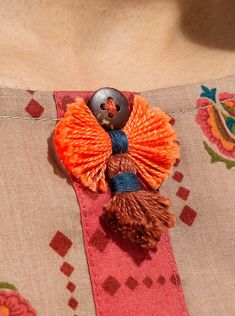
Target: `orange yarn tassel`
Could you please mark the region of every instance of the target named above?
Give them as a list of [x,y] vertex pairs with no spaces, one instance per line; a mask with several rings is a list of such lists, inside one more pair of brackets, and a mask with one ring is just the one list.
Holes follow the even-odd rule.
[[156,190],[160,185],[168,176],[177,157],[179,157],[179,145],[175,142],[176,138],[176,133],[169,122],[171,118],[159,108],[151,108],[144,98],[136,94],[133,109],[126,125],[123,130],[127,136],[129,145],[128,150],[128,154],[134,161],[137,167],[137,175],[151,188]]
[[87,106],[85,102],[81,97],[76,102],[68,105],[67,110],[63,118],[57,123],[53,136],[53,142],[59,157],[65,167],[73,176],[81,181],[83,185],[87,187],[94,192],[105,192],[107,189],[107,185],[105,179],[105,172],[108,159],[112,153],[112,147],[110,137],[100,125]]
[[154,247],[164,230],[174,226],[175,219],[170,207],[170,200],[161,196],[159,192],[155,191],[168,176],[176,159],[179,155],[179,147],[176,141],[176,134],[169,122],[170,117],[158,108],[151,108],[141,96],[135,95],[133,108],[126,126],[122,129],[128,140],[128,153],[112,155],[112,142],[109,134],[101,127],[83,99],[79,98],[76,102],[68,105],[65,115],[56,126],[53,136],[53,141],[58,155],[68,171],[70,172],[87,187],[94,192],[107,190],[105,175],[107,169],[109,179],[121,174],[130,173],[136,182],[137,175],[149,190],[139,189],[134,192],[116,192],[104,210],[103,217],[106,223],[122,234],[123,237],[137,243],[146,248]]

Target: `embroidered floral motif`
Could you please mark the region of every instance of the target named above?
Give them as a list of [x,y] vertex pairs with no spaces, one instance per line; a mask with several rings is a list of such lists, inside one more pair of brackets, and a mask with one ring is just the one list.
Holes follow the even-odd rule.
[[[15,286],[6,282],[1,282],[0,285],[1,290],[0,291],[0,316],[35,316],[37,315],[35,311],[31,306],[29,302],[21,296],[20,296],[16,290]],[[4,288],[4,290],[1,289]]]
[[[229,169],[235,166],[235,93],[229,93],[227,92],[219,93],[216,98],[216,88],[210,89],[202,85],[202,92],[199,99],[197,103],[198,111],[196,117],[196,121],[201,127],[204,133],[210,142],[214,147],[209,146],[207,142],[204,141],[204,147],[208,153],[211,157],[211,163],[218,162],[224,162],[228,170]],[[214,103],[216,103],[216,105],[210,107],[204,107]]]

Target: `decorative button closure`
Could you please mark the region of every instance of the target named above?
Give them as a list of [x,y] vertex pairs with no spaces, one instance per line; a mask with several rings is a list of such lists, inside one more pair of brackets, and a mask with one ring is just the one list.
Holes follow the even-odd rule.
[[130,113],[130,109],[128,101],[124,95],[118,90],[113,88],[105,87],[96,91],[91,97],[89,101],[88,105],[93,114],[97,119],[100,124],[107,130],[112,130],[119,129],[123,128],[128,120]]

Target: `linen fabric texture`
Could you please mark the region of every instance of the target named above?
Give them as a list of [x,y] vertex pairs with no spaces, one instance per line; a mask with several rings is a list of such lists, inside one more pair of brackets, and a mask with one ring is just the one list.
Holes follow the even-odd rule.
[[[170,176],[160,187],[161,194],[171,197],[177,222],[176,227],[163,235],[155,251],[144,251],[118,238],[102,226],[99,220],[103,205],[108,200],[110,193],[98,195],[84,190],[76,180],[68,175],[57,160],[51,144],[51,135],[57,121],[48,118],[60,118],[66,109],[66,104],[74,101],[78,95],[88,99],[91,92],[77,91],[64,91],[50,92],[0,88],[0,202],[0,251],[0,306],[7,306],[6,295],[9,285],[14,285],[26,306],[22,313],[27,316],[32,307],[32,314],[45,316],[106,315],[122,316],[135,315],[171,316],[186,315],[235,315],[233,294],[235,290],[234,277],[235,249],[234,245],[235,203],[235,148],[233,120],[235,116],[233,100],[235,96],[235,75],[197,84],[140,92],[152,106],[158,106],[172,117],[171,122],[176,130],[181,149],[180,159],[176,163]],[[15,306],[20,302],[15,300]]]

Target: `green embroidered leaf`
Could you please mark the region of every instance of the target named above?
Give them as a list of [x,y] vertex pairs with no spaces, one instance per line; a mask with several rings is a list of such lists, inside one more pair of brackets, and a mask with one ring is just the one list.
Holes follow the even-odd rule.
[[223,113],[222,114],[225,120],[226,125],[231,132],[231,133],[235,135],[235,118],[229,116]]
[[223,103],[221,103],[224,108],[229,114],[235,118],[235,107],[233,108],[229,106],[222,102]]
[[7,282],[0,282],[0,288],[4,289],[8,289],[17,291],[16,287],[14,285]]
[[[230,142],[234,143],[235,141],[228,133],[225,128],[226,127],[222,124],[224,124],[220,117],[219,112],[215,107],[211,110],[213,111],[215,120],[216,126],[218,129],[220,134],[223,138],[225,140],[229,142]],[[225,124],[226,126],[226,121]]]
[[203,92],[200,95],[200,97],[204,97],[209,99],[213,101],[214,102],[216,102],[216,88],[209,89],[209,88],[203,85],[201,85],[201,88]]
[[203,141],[204,147],[208,153],[211,157],[211,163],[220,162],[224,162],[226,166],[227,169],[232,169],[230,168],[235,167],[235,161],[224,158],[216,153],[205,141]]

